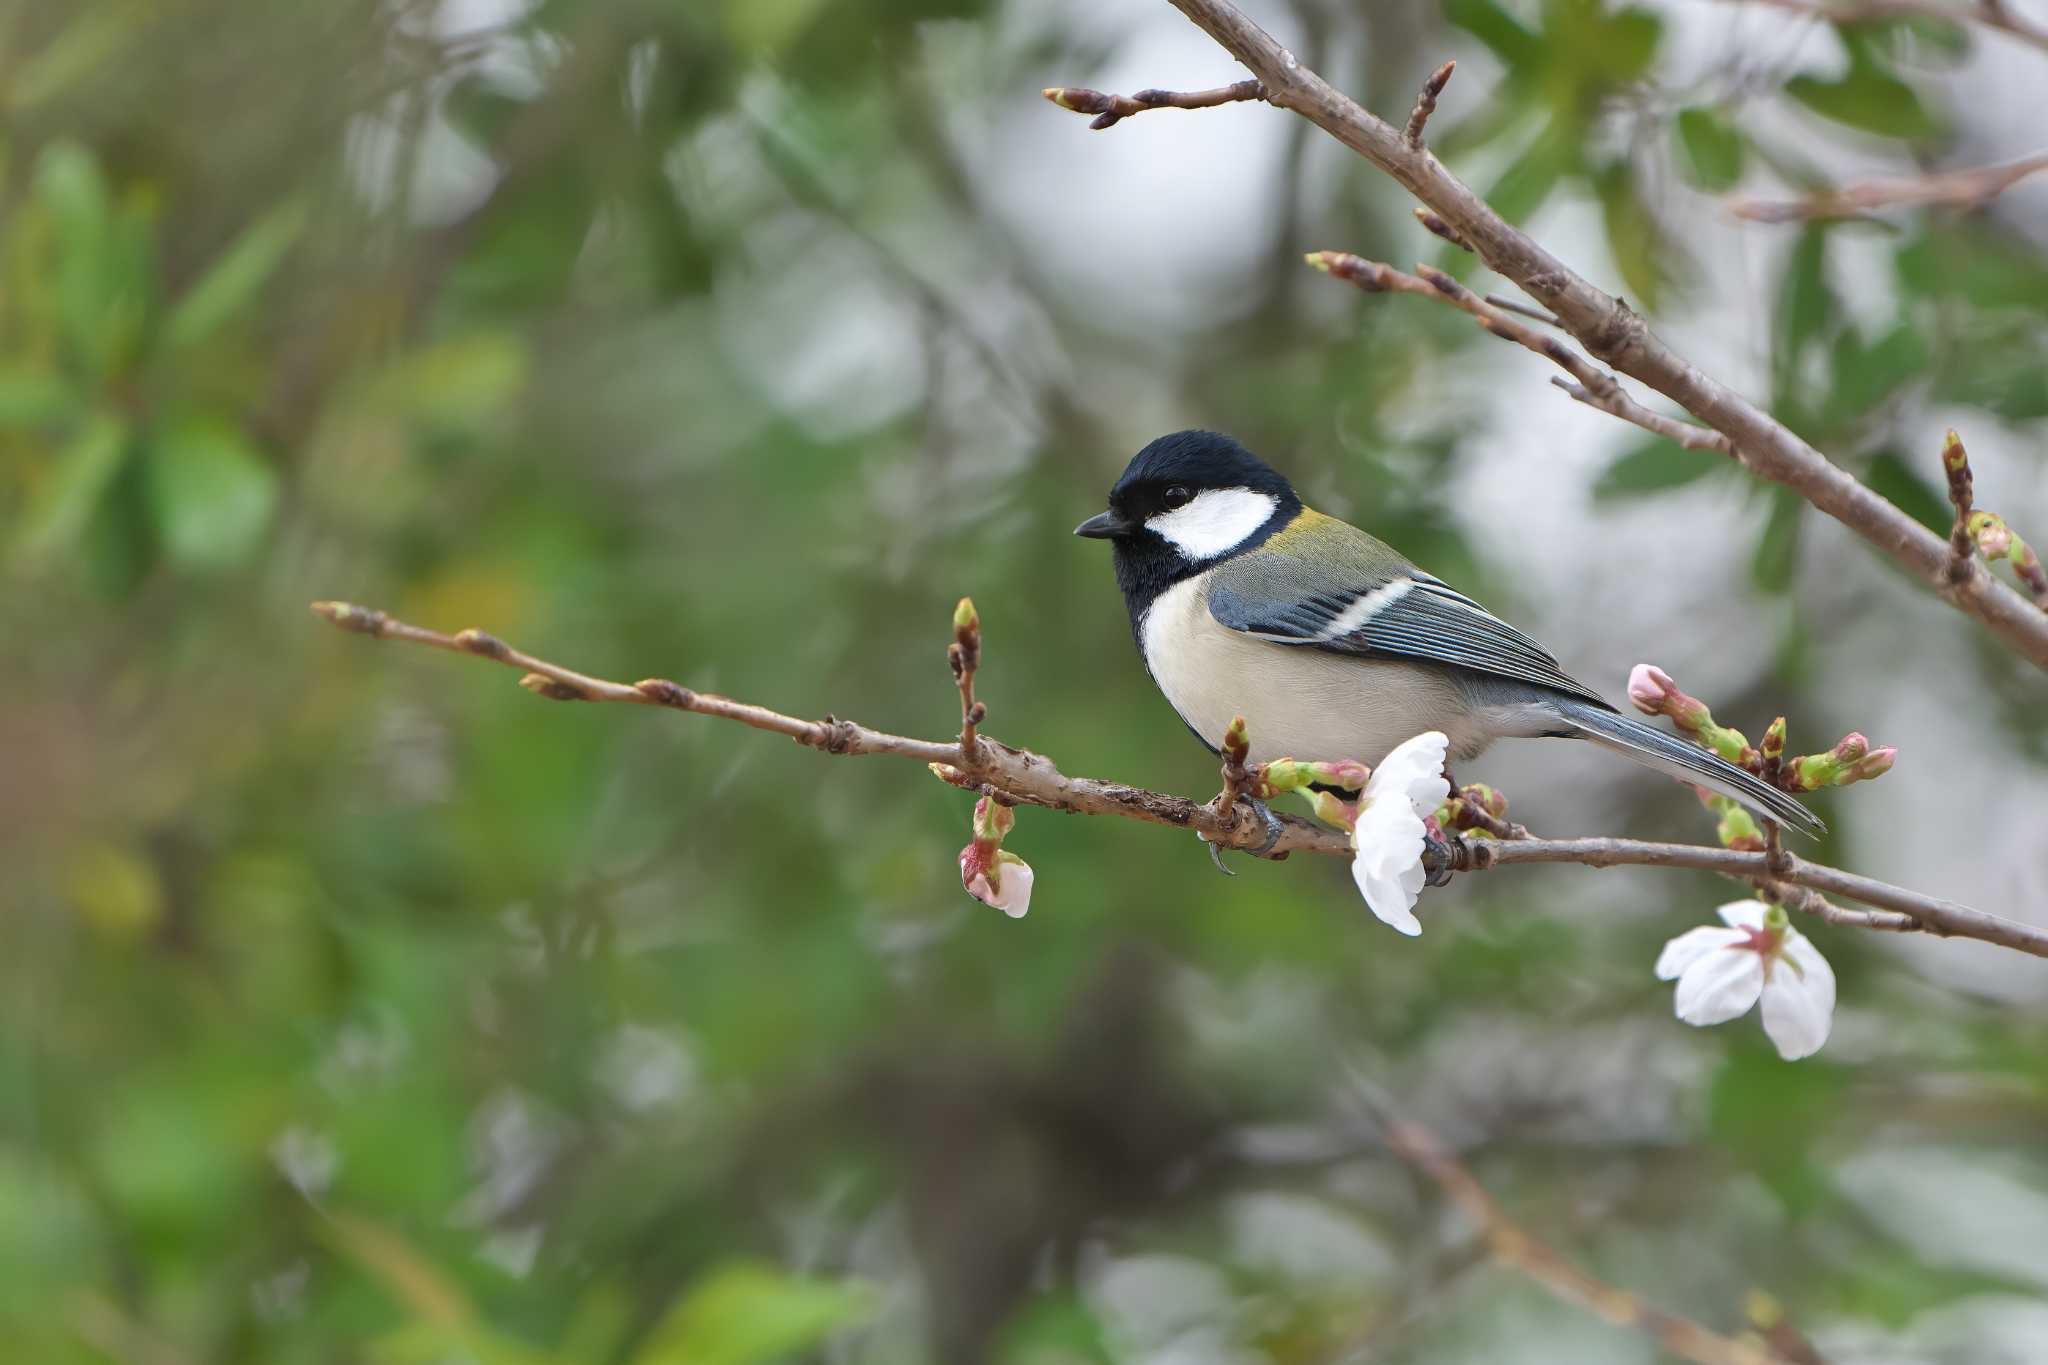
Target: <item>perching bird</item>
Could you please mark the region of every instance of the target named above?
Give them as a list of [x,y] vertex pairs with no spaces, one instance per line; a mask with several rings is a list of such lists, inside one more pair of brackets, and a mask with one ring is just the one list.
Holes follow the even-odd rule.
[[1699,746],[1632,719],[1566,674],[1541,645],[1365,532],[1306,507],[1285,478],[1230,437],[1189,430],[1156,439],[1135,456],[1109,494],[1109,509],[1076,527],[1075,535],[1112,541],[1115,569],[1145,666],[1174,709],[1202,742],[1216,752],[1234,715],[1246,717],[1253,764],[1280,758],[1380,760],[1398,743],[1427,730],[1444,731],[1451,763],[1474,758],[1498,738],[1560,737],[1591,740],[1634,761],[1728,796],[1761,815],[1812,835],[1825,825],[1790,796]]

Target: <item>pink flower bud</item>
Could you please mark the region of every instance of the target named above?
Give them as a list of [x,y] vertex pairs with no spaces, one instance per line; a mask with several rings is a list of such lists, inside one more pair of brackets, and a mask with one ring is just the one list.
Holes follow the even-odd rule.
[[1839,762],[1852,763],[1863,758],[1869,751],[1869,740],[1859,732],[1852,732],[1841,739],[1831,752],[1831,756]]
[[1666,701],[1677,694],[1677,686],[1672,678],[1662,670],[1646,663],[1639,663],[1631,670],[1628,686],[1628,694],[1632,703],[1644,714],[1657,715],[1662,713]]

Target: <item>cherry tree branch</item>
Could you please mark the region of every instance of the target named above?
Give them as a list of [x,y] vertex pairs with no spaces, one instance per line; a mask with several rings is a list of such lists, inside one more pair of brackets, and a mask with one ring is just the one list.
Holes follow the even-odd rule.
[[[1269,845],[1261,822],[1241,819],[1235,800],[1202,802],[1114,782],[1066,775],[1050,759],[979,734],[948,741],[923,740],[885,732],[829,715],[814,722],[656,677],[629,684],[597,678],[527,654],[484,632],[470,628],[450,635],[408,624],[378,610],[341,602],[312,603],[312,611],[344,630],[483,658],[521,671],[520,686],[548,700],[622,703],[669,708],[727,720],[788,737],[809,748],[836,755],[884,755],[924,762],[941,781],[1011,803],[1077,814],[1113,816],[1197,831],[1210,844],[1279,860],[1295,850],[1350,859],[1353,850],[1342,831],[1279,814],[1280,835]],[[1437,865],[1449,871],[1480,871],[1520,863],[1566,862],[1595,867],[1634,865],[1698,869],[1752,881],[1762,878],[1846,897],[1902,917],[1891,921],[1844,910],[1834,923],[1975,939],[2048,958],[2048,931],[1788,855],[1774,868],[1769,853],[1610,838],[1492,840],[1452,843]],[[971,715],[986,708],[962,695]],[[1810,905],[1791,906],[1827,916]]]
[[1932,174],[1921,177],[1874,180],[1788,200],[1773,200],[1751,197],[1735,199],[1729,206],[1736,217],[1756,222],[1779,223],[1855,217],[1883,208],[1939,206],[1972,207],[1994,198],[2027,177],[2048,169],[2048,151],[1999,165]]
[[1323,80],[1228,0],[1170,0],[1179,10],[1243,63],[1261,83],[1265,101],[1303,116],[1364,157],[1434,211],[1490,268],[1513,281],[1555,316],[1595,359],[1664,395],[1731,442],[1735,457],[1752,473],[1788,488],[1859,535],[1953,606],[1980,621],[2011,649],[2048,671],[2048,617],[1975,563],[1961,581],[1950,578],[1948,542],[1854,477],[1748,399],[1714,379],[1662,340],[1624,301],[1598,288],[1492,209],[1425,147],[1409,146],[1403,130],[1378,118]]
[[1633,1329],[1650,1338],[1661,1350],[1697,1365],[1789,1365],[1789,1358],[1760,1340],[1734,1338],[1713,1331],[1694,1320],[1652,1305],[1633,1293],[1600,1279],[1575,1264],[1561,1252],[1517,1223],[1443,1140],[1425,1126],[1399,1113],[1374,1087],[1355,1076],[1348,1093],[1376,1119],[1388,1151],[1431,1181],[1476,1225],[1493,1259],[1524,1274],[1558,1299],[1589,1311],[1616,1326]]
[[1247,80],[1223,87],[1189,92],[1147,89],[1130,96],[1114,95],[1080,87],[1048,87],[1041,92],[1046,99],[1070,111],[1095,115],[1089,126],[1097,130],[1107,129],[1128,116],[1163,108],[1196,109],[1213,107],[1228,103],[1266,100],[1265,87],[1258,80]]
[[1508,316],[1500,306],[1481,298],[1441,270],[1422,264],[1413,275],[1349,253],[1326,251],[1308,254],[1307,263],[1368,293],[1403,292],[1430,298],[1467,312],[1486,331],[1547,358],[1571,375],[1571,380],[1552,380],[1574,399],[1671,440],[1687,449],[1735,456],[1733,445],[1722,433],[1653,412],[1629,397],[1612,374],[1591,363],[1560,339],[1534,329]]
[[1980,0],[1973,4],[1951,4],[1936,0],[1750,0],[1825,21],[1841,24],[1886,22],[1919,18],[1963,24],[1974,23],[2048,52],[2048,29],[2014,14],[2002,0]]

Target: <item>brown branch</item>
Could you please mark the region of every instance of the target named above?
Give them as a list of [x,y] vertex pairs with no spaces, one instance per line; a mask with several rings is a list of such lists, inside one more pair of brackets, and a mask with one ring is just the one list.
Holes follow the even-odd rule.
[[1302,115],[1377,166],[1445,220],[1489,267],[1511,280],[1551,311],[1593,357],[1661,393],[1726,438],[1746,469],[1793,491],[1858,534],[1956,608],[1977,619],[2010,648],[2048,670],[2048,617],[1976,564],[1961,583],[1948,579],[1948,543],[1852,476],[1759,407],[1711,377],[1659,338],[1625,302],[1596,287],[1496,212],[1426,150],[1407,146],[1402,131],[1371,114],[1314,73],[1228,0],[1171,0],[1178,9],[1234,55],[1259,79],[1266,101]]
[[1453,60],[1444,62],[1425,82],[1404,131],[1403,140],[1410,149],[1419,151],[1423,146],[1422,135],[1427,121],[1436,109],[1438,99],[1454,72],[1457,63]]
[[1650,1337],[1663,1351],[1698,1365],[1788,1365],[1787,1358],[1763,1343],[1721,1335],[1687,1317],[1654,1306],[1632,1292],[1597,1278],[1516,1222],[1448,1146],[1430,1130],[1398,1113],[1368,1085],[1358,1084],[1351,1091],[1379,1122],[1388,1151],[1436,1184],[1456,1207],[1475,1223],[1494,1259],[1523,1273],[1558,1299],[1585,1309],[1616,1326],[1632,1329]]
[[1572,398],[1676,442],[1687,449],[1734,456],[1733,444],[1721,433],[1651,411],[1629,397],[1612,374],[1591,363],[1560,339],[1529,327],[1482,299],[1443,271],[1424,265],[1413,275],[1349,253],[1326,251],[1308,254],[1307,263],[1368,293],[1403,292],[1431,298],[1468,312],[1485,331],[1547,358],[1571,375],[1571,380],[1552,380]]
[[1755,0],[1775,7],[1838,24],[1876,23],[1918,18],[1966,24],[1972,22],[2048,52],[2048,29],[2013,14],[2004,4],[1989,0],[1973,5],[1950,5],[1937,0]]
[[1201,109],[1235,102],[1267,100],[1266,88],[1259,80],[1247,80],[1223,87],[1187,92],[1153,89],[1142,90],[1131,96],[1111,94],[1080,87],[1048,87],[1041,92],[1046,99],[1069,111],[1096,115],[1089,125],[1094,130],[1108,129],[1126,117],[1160,108]]
[[[1069,813],[1113,816],[1194,830],[1211,844],[1279,859],[1297,850],[1349,859],[1353,852],[1345,833],[1292,816],[1280,815],[1280,839],[1263,849],[1266,831],[1229,808],[1102,780],[1067,776],[1048,758],[980,735],[969,755],[958,742],[928,741],[892,734],[833,717],[810,721],[656,678],[628,684],[596,678],[529,655],[474,628],[449,635],[404,623],[381,611],[341,602],[312,603],[313,611],[343,630],[481,657],[521,671],[520,684],[544,699],[658,706],[731,720],[834,755],[885,755],[925,762],[943,782],[1004,800]],[[1514,863],[1571,862],[1596,867],[1631,865],[1689,868],[1752,880],[1769,874],[1764,855],[1703,846],[1594,839],[1485,841],[1456,845],[1436,864],[1452,871],[1479,871]],[[2048,931],[1795,857],[1780,875],[1785,882],[1843,896],[1911,918],[1916,929],[1942,936],[1967,937],[2048,958]],[[1873,923],[1867,927],[1906,928],[1902,925]]]
[[[1593,867],[1634,866],[1676,867],[1716,873],[1752,882],[1766,878],[1838,895],[1911,918],[1917,930],[1942,937],[1968,937],[2048,959],[2048,930],[1792,856],[1789,867],[1773,878],[1767,852],[1600,837],[1514,841],[1477,841],[1457,847],[1451,866],[1455,872],[1526,863],[1570,863]],[[1888,922],[1868,926],[1904,930],[1905,926]]]
[[2048,169],[2048,151],[2001,165],[1939,173],[1915,178],[1874,180],[1790,200],[1772,200],[1750,197],[1734,200],[1729,207],[1736,217],[1756,222],[1778,223],[1854,217],[1884,208],[1939,206],[1968,208],[1983,204],[2029,176]]

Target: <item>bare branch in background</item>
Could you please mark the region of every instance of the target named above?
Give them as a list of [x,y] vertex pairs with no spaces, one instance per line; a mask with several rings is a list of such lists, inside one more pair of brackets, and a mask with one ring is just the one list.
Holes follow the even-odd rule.
[[1089,126],[1096,130],[1108,129],[1126,117],[1160,108],[1201,109],[1237,102],[1266,100],[1266,89],[1259,80],[1247,80],[1223,87],[1189,92],[1154,89],[1142,90],[1131,96],[1116,95],[1078,87],[1048,87],[1041,92],[1045,98],[1069,111],[1096,115]]
[[[1792,490],[1858,534],[1952,605],[1983,623],[2005,644],[2048,671],[2048,617],[1976,564],[1961,582],[1950,579],[1948,542],[1851,475],[1748,399],[1714,379],[1668,345],[1622,300],[1598,288],[1501,216],[1426,150],[1409,147],[1401,130],[1373,115],[1313,72],[1228,0],[1171,0],[1174,6],[1234,55],[1258,78],[1266,101],[1304,116],[1377,166],[1442,218],[1486,264],[1547,307],[1594,358],[1648,385],[1727,438],[1740,462],[1755,474]],[[1957,12],[1951,17],[1984,19],[1984,12]]]
[[2001,0],[1981,0],[1977,3],[1951,4],[1936,0],[1738,0],[1738,2],[1760,3],[1832,23],[1845,24],[1889,22],[1911,19],[1926,19],[1963,24],[1977,24],[2048,52],[2048,28],[2031,22],[2013,13]]
[[[834,755],[880,754],[924,762],[941,781],[1007,802],[1070,813],[1113,816],[1194,830],[1213,846],[1277,859],[1299,850],[1350,859],[1355,853],[1343,831],[1278,814],[1279,837],[1218,801],[1205,803],[1117,783],[1065,776],[1049,758],[976,735],[970,756],[960,741],[930,741],[895,735],[831,716],[812,722],[658,678],[627,684],[596,678],[526,654],[474,628],[449,635],[402,622],[381,611],[341,602],[312,603],[313,611],[343,630],[481,657],[522,671],[521,686],[549,700],[613,702],[662,707],[708,715],[786,736],[808,747]],[[1754,881],[1767,877],[1896,912],[1912,924],[1874,918],[1836,919],[1866,927],[1971,938],[2048,958],[2048,931],[1798,858],[1774,873],[1764,852],[1604,838],[1565,840],[1484,840],[1451,843],[1435,867],[1450,871],[1478,871],[1518,863],[1559,862],[1598,867],[1629,865],[1688,868]]]
[[1636,1294],[1593,1276],[1516,1222],[1442,1139],[1419,1123],[1402,1115],[1370,1084],[1356,1075],[1347,1093],[1376,1119],[1389,1152],[1432,1181],[1476,1225],[1494,1260],[1523,1273],[1558,1299],[1585,1309],[1616,1326],[1640,1332],[1667,1353],[1698,1365],[1792,1365],[1792,1360],[1761,1340],[1740,1339],[1717,1333],[1691,1319],[1651,1305]]
[[1981,205],[2027,177],[2048,169],[2048,153],[2041,153],[2015,162],[1911,178],[1876,180],[1789,200],[1771,200],[1751,197],[1733,200],[1729,208],[1739,218],[1760,222],[1777,223],[1853,217],[1884,208],[1937,206],[1967,208]]
[[1571,381],[1552,380],[1574,399],[1665,437],[1688,449],[1734,456],[1732,444],[1721,433],[1656,413],[1630,399],[1613,375],[1592,364],[1558,338],[1538,332],[1510,318],[1445,273],[1428,266],[1418,266],[1414,276],[1349,253],[1325,251],[1308,254],[1310,265],[1369,293],[1400,292],[1432,298],[1468,312],[1482,328],[1550,360],[1571,375]]

